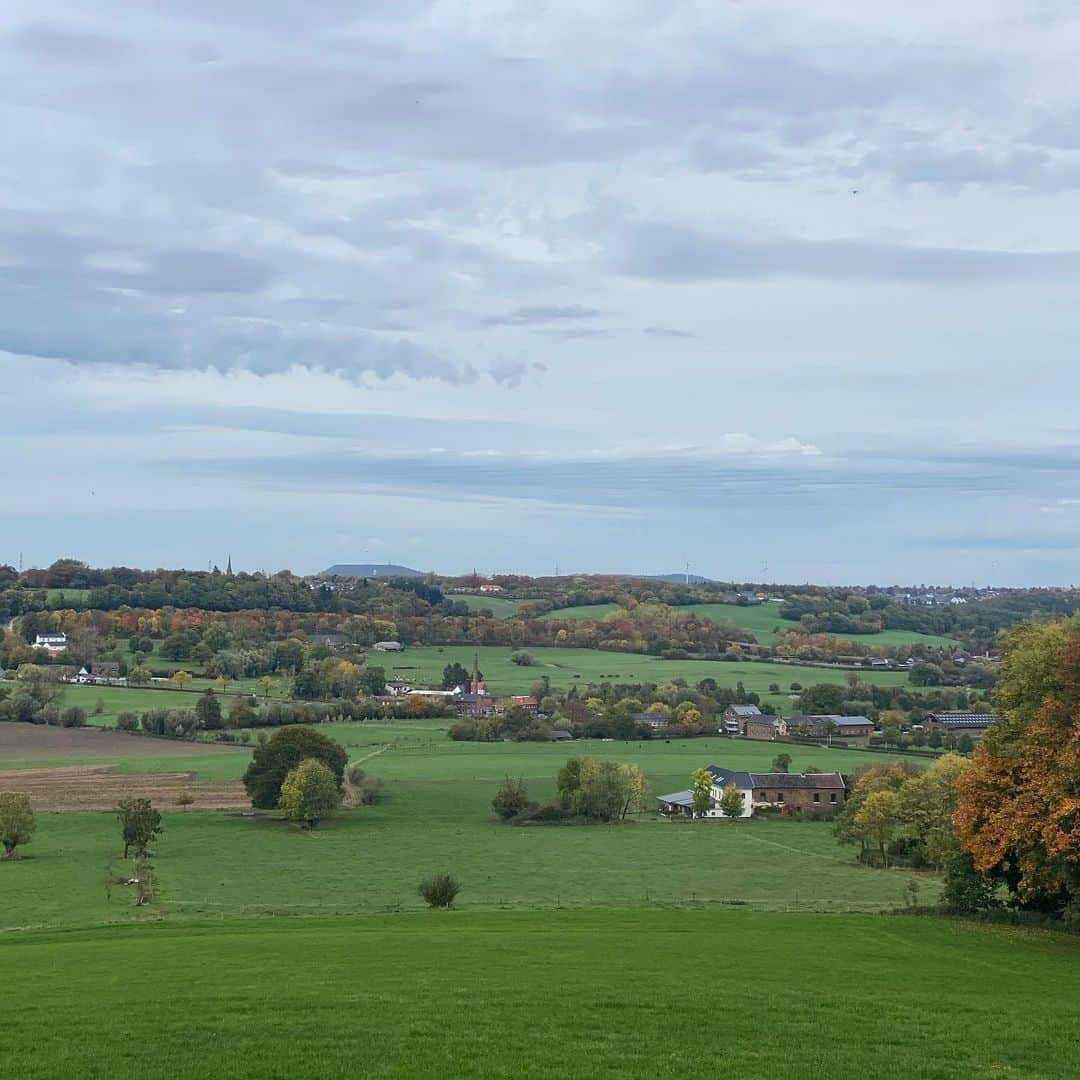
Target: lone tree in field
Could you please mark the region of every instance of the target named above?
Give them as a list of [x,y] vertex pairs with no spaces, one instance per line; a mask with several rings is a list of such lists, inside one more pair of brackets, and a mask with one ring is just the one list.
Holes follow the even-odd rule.
[[334,816],[342,799],[342,791],[333,773],[324,763],[310,757],[288,773],[283,782],[278,806],[290,820],[306,823],[309,828],[314,828],[319,821]]
[[179,689],[183,689],[186,685],[192,681],[193,676],[185,670],[181,669],[175,672],[170,678],[170,682],[174,684]]
[[278,729],[266,742],[255,749],[252,760],[243,777],[243,783],[254,807],[260,809],[272,809],[277,807],[285,777],[306,759],[314,759],[325,765],[333,775],[335,783],[340,791],[342,787],[348,756],[344,747],[309,727],[301,725],[290,725]]
[[693,771],[691,779],[692,807],[693,817],[698,818],[706,816],[711,804],[711,790],[713,778],[709,770],[704,768],[700,768]]
[[16,853],[17,846],[29,843],[35,826],[34,816],[28,794],[14,792],[0,792],[0,841],[4,849],[1,859],[14,859],[18,857]]
[[725,818],[734,819],[742,816],[744,809],[744,798],[742,790],[736,784],[730,784],[724,787],[720,802],[720,809]]
[[779,753],[774,758],[771,765],[771,772],[788,773],[792,760],[790,755],[786,753]]
[[124,858],[128,857],[129,852],[133,847],[137,856],[144,856],[149,845],[164,830],[160,812],[154,809],[149,799],[125,799],[118,804],[117,814],[122,826],[122,832],[124,844]]

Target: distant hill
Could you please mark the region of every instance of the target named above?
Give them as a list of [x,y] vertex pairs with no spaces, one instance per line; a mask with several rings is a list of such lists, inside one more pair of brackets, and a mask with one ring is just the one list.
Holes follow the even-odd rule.
[[703,584],[712,582],[714,580],[700,575],[680,573],[668,573],[670,574],[650,575],[643,575],[644,579],[649,580],[663,581],[672,584]]
[[322,576],[359,577],[410,577],[423,576],[424,572],[404,566],[395,564],[336,564],[324,571]]

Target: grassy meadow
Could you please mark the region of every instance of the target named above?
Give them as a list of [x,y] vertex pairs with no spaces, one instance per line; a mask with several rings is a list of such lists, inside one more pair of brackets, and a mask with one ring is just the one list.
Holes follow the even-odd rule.
[[519,602],[501,597],[477,594],[461,594],[453,593],[449,595],[449,599],[466,604],[471,612],[477,612],[489,610],[496,619],[503,620],[511,617],[516,613]]
[[[618,653],[595,649],[540,647],[526,649],[538,663],[524,668],[512,662],[512,648],[501,646],[411,646],[402,653],[381,655],[376,661],[386,668],[387,677],[406,677],[421,685],[439,686],[444,665],[457,661],[471,670],[474,653],[478,654],[480,668],[489,689],[496,694],[524,693],[541,675],[548,675],[554,687],[561,688],[605,681],[620,683],[653,682],[659,684],[681,677],[692,685],[709,676],[722,686],[734,687],[741,680],[748,691],[755,691],[776,705],[783,714],[790,715],[793,708],[788,689],[793,681],[805,686],[828,682],[842,683],[849,672],[843,669],[750,661],[733,662],[719,661],[665,660],[640,654]],[[860,672],[860,678],[873,685],[906,685],[907,672]],[[780,694],[772,694],[767,687],[775,681],[781,688]]]
[[518,912],[423,912],[348,918],[268,919],[125,927],[62,934],[34,932],[0,937],[0,966],[17,977],[0,980],[5,1070],[22,1079],[136,1074],[143,1078],[278,1077],[680,1077],[696,1075],[722,1055],[724,1074],[751,1080],[877,1077],[881,1080],[1016,1077],[1050,1080],[1075,1076],[1075,1002],[1080,994],[1080,947],[1075,939],[900,917],[799,915],[737,911],[551,911]]
[[620,610],[620,605],[613,603],[603,603],[605,604],[575,606],[556,609],[546,614],[542,617],[549,620],[573,620],[577,621],[592,620],[599,621],[609,614]]

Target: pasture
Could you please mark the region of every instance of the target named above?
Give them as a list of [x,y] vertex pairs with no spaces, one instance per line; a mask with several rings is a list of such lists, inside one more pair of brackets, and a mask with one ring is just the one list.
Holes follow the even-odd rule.
[[6,1071],[23,1079],[136,1074],[153,1078],[372,1076],[683,1077],[697,1074],[722,1054],[724,1075],[754,1080],[874,1077],[889,1080],[1016,1076],[1054,1080],[1075,1076],[1075,1003],[1080,993],[1080,944],[1073,938],[903,917],[800,915],[742,911],[555,911],[423,912],[344,918],[221,920],[201,925],[133,926],[65,933],[31,932],[0,937],[0,967],[18,976],[0,981]]
[[[618,653],[595,649],[544,647],[526,648],[537,662],[534,666],[519,666],[512,661],[512,648],[501,646],[413,646],[401,653],[380,656],[376,662],[385,668],[387,676],[407,678],[422,686],[440,686],[444,665],[457,661],[471,671],[474,653],[478,654],[480,668],[489,689],[496,694],[524,693],[542,675],[548,675],[554,688],[584,687],[591,682],[633,683],[650,682],[661,684],[680,677],[692,685],[707,677],[715,679],[718,685],[734,688],[741,680],[748,691],[758,692],[787,716],[794,710],[787,690],[793,681],[805,686],[817,683],[842,683],[849,673],[846,669],[754,661],[719,661],[665,660],[641,654]],[[861,672],[859,678],[872,685],[907,685],[907,672]],[[775,695],[767,688],[775,681],[782,689]]]
[[448,597],[451,601],[465,603],[473,614],[488,609],[496,619],[502,620],[510,618],[516,613],[519,602],[515,600],[510,600],[502,597],[476,594],[463,594],[451,593]]
[[554,620],[572,620],[577,621],[592,620],[599,621],[609,614],[621,610],[620,605],[613,603],[606,603],[602,604],[574,606],[554,610],[544,615],[543,619]]
[[[798,628],[798,623],[780,618],[780,603],[766,602],[758,605],[745,606],[718,603],[682,606],[674,610],[682,612],[691,612],[718,622],[729,622],[752,633],[759,644],[772,645],[777,628],[782,631]],[[950,648],[959,644],[955,639],[904,630],[884,630],[876,634],[861,635],[847,634],[828,634],[867,645],[880,646],[922,645],[930,648]]]

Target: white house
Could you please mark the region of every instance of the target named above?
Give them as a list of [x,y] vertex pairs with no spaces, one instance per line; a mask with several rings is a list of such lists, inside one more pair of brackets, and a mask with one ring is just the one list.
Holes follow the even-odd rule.
[[66,635],[62,633],[55,633],[53,634],[37,634],[35,640],[35,647],[44,649],[51,654],[55,654],[65,651],[67,647]]
[[494,583],[485,583],[480,585],[480,593],[499,593],[503,591],[502,586]]
[[374,643],[372,647],[375,651],[382,652],[398,652],[403,651],[403,645],[397,641],[382,641]]

